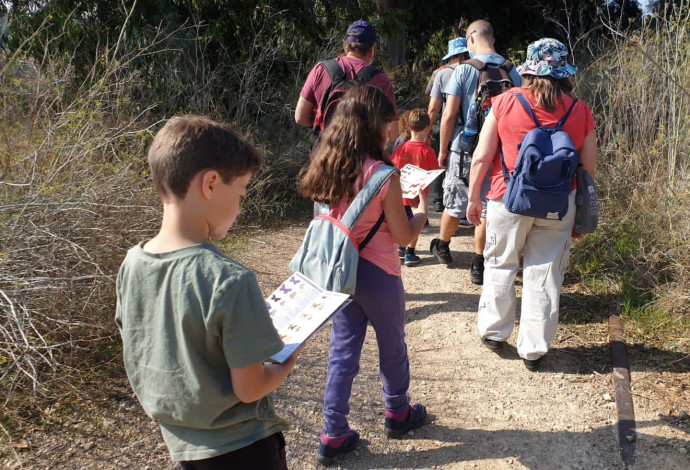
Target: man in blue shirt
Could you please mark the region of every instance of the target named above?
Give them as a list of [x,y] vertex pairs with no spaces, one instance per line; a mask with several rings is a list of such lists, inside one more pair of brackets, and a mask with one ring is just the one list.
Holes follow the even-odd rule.
[[[469,108],[476,97],[479,70],[465,62],[457,67],[448,81],[444,90],[446,101],[441,120],[439,142],[439,165],[447,169],[444,185],[444,201],[445,209],[442,215],[439,238],[432,240],[430,250],[441,263],[448,264],[452,262],[449,246],[451,238],[458,226],[460,219],[465,217],[468,202],[467,183],[462,179],[463,174],[468,174],[471,161],[471,155],[464,156],[459,146],[463,124],[467,120]],[[474,58],[490,66],[500,67],[506,61],[494,48],[495,39],[492,26],[486,20],[477,20],[470,24],[466,33],[467,47]],[[483,252],[486,236],[485,215],[486,205],[482,215],[482,224],[475,229],[475,255],[471,268],[472,283],[483,284]],[[515,68],[511,68],[509,77],[515,86],[521,85],[521,79]],[[462,119],[458,120],[459,113]]]

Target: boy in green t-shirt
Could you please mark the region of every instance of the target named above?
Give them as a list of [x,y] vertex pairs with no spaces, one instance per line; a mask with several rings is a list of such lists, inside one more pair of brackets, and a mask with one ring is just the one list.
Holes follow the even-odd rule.
[[283,432],[288,424],[276,416],[269,394],[281,384],[294,366],[297,354],[286,364],[263,364],[264,360],[281,350],[283,345],[270,319],[265,302],[253,273],[242,265],[226,257],[207,240],[224,238],[240,211],[240,203],[250,179],[260,167],[262,158],[259,152],[240,138],[227,126],[199,116],[182,116],[171,119],[155,136],[148,155],[152,179],[163,203],[163,216],[160,231],[155,237],[130,249],[118,273],[116,322],[122,337],[125,368],[132,387],[147,414],[159,423],[171,456],[185,469],[246,468],[287,469]]

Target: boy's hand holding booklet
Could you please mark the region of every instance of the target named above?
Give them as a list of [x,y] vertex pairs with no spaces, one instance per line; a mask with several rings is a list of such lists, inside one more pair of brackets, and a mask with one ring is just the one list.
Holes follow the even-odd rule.
[[418,197],[419,191],[425,189],[444,171],[443,169],[431,170],[426,170],[407,163],[400,171],[400,181],[404,198],[411,199]]
[[285,345],[281,351],[269,359],[275,362],[283,363],[310,338],[323,327],[332,316],[346,306],[350,302],[348,294],[323,290],[305,276],[299,273],[294,273],[266,299],[268,310],[274,325]]

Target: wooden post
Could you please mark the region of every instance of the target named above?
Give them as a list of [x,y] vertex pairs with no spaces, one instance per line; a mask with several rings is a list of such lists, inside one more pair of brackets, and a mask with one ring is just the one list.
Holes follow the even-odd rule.
[[634,411],[630,383],[630,368],[622,325],[618,316],[612,314],[609,318],[610,338],[613,373],[613,382],[615,389],[615,397],[618,421],[617,426],[620,453],[626,468],[635,462],[635,452],[636,430]]

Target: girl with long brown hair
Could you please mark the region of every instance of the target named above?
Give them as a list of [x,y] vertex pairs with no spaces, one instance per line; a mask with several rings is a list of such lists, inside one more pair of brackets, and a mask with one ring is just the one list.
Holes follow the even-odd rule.
[[[402,204],[402,192],[398,176],[393,175],[371,203],[352,230],[355,240],[362,241],[383,213],[386,218],[368,244],[361,250],[357,273],[357,287],[351,303],[333,317],[324,405],[324,425],[315,459],[325,465],[331,464],[336,456],[354,449],[360,436],[348,425],[349,401],[353,381],[359,370],[359,361],[368,323],[375,329],[379,350],[379,363],[385,407],[384,431],[390,437],[400,437],[425,423],[426,409],[420,404],[411,406],[407,393],[410,379],[407,349],[404,337],[405,315],[404,293],[396,244],[406,245],[420,233],[427,219],[425,195],[420,191],[420,203],[409,220]],[[340,219],[359,190],[381,165],[392,165],[385,151],[387,126],[395,120],[395,109],[382,91],[370,85],[359,85],[349,91],[340,103],[323,136],[317,153],[300,180],[299,189],[303,195],[317,202],[328,204],[331,216]]]

